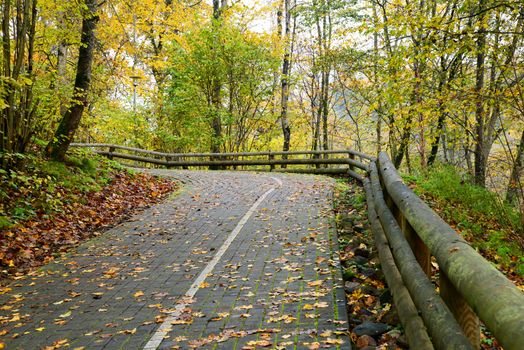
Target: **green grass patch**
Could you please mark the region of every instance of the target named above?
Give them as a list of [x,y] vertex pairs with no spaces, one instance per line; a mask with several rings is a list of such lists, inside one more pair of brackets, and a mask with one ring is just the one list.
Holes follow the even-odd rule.
[[436,212],[448,222],[488,259],[497,263],[505,270],[519,275],[524,278],[524,266],[523,249],[521,245],[523,229],[520,214],[516,209],[503,202],[493,193],[481,187],[473,185],[470,178],[451,166],[440,165],[419,176],[404,176],[404,180],[414,186],[414,191],[425,199]]
[[48,160],[33,154],[27,156],[27,162],[23,170],[0,170],[0,229],[8,228],[20,222],[31,219],[38,215],[46,216],[62,210],[64,204],[79,200],[80,194],[99,190],[112,181],[114,172],[122,170],[122,166],[117,163],[96,155],[86,149],[72,149],[68,154],[67,162],[63,163]]

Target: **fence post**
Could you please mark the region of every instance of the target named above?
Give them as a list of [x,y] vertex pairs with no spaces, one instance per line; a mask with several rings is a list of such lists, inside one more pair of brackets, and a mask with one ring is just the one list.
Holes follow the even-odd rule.
[[386,203],[396,220],[411,248],[418,262],[422,269],[428,277],[431,277],[431,256],[428,248],[420,238],[416,232],[411,226],[404,216],[401,210],[397,206],[382,183],[384,198]]
[[440,295],[448,307],[455,317],[455,318],[462,329],[464,334],[470,341],[474,349],[480,349],[480,323],[478,317],[460,293],[453,285],[442,271],[440,271],[439,282]]
[[398,223],[416,258],[423,271],[425,272],[427,276],[431,278],[432,271],[431,268],[431,256],[430,252],[428,248],[420,238],[416,232],[409,223],[401,212],[402,211],[398,210],[398,216],[397,221]]
[[[355,160],[355,155],[351,153],[348,153],[348,155],[349,159],[354,160]],[[352,171],[356,170],[355,169],[355,167],[351,164],[350,163],[349,168]]]
[[271,172],[275,169],[275,165],[271,162],[274,160],[274,154],[273,154],[270,152],[268,156],[268,158],[270,162],[270,172]]
[[115,150],[115,148],[113,147],[109,147],[109,153],[108,158],[111,160],[113,160],[113,153]]

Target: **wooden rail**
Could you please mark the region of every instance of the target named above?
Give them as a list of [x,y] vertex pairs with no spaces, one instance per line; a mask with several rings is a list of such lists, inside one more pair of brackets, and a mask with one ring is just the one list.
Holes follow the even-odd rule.
[[[480,319],[506,350],[523,350],[524,338],[524,293],[480,255],[445,222],[405,185],[387,155],[381,152],[377,158],[353,150],[278,152],[230,153],[221,154],[201,153],[174,154],[141,150],[122,146],[103,144],[72,144],[77,147],[104,148],[95,152],[110,157],[150,163],[169,167],[220,166],[234,167],[263,165],[268,166],[270,171],[297,171],[325,173],[345,172],[363,183],[367,196],[369,221],[373,232],[383,271],[392,294],[411,349],[480,349]],[[323,164],[348,165],[348,168],[300,169],[277,169],[275,165],[318,165]],[[432,269],[432,256],[438,265],[438,269]],[[433,284],[434,275],[438,275],[438,288]],[[356,169],[365,170],[365,175],[359,174]],[[310,158],[296,158],[296,156],[315,156]],[[140,155],[119,152],[115,150],[136,153]]]
[[[130,147],[108,144],[87,144],[73,143],[71,147],[83,147],[92,148],[94,152],[112,159],[116,158],[164,166],[171,168],[178,167],[182,168],[195,167],[211,167],[229,168],[261,166],[266,166],[270,168],[264,170],[284,172],[299,172],[319,174],[326,174],[345,173],[361,181],[364,177],[355,170],[357,169],[368,171],[368,166],[363,162],[375,159],[363,153],[351,150],[332,150],[322,151],[260,152],[226,153],[168,153],[145,150]],[[286,168],[293,165],[303,165],[316,166],[316,168]],[[341,165],[347,167],[339,168],[320,168],[321,165]],[[279,170],[277,166],[283,166]],[[306,156],[301,158],[296,156]],[[355,159],[360,157],[360,161]]]
[[[405,185],[387,155],[381,152],[377,160],[370,163],[368,176],[363,181],[368,200],[368,214],[386,279],[392,291],[397,308],[411,346],[416,349],[480,349],[480,319],[503,347],[507,350],[523,349],[524,339],[524,293],[480,255],[458,234]],[[433,274],[438,274],[438,294],[430,279]],[[438,265],[438,271],[431,271],[431,256]],[[422,320],[429,334],[421,331],[420,326]]]

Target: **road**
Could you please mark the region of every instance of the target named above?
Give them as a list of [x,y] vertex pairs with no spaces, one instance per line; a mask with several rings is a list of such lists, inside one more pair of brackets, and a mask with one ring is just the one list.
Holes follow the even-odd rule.
[[7,349],[71,348],[102,349],[240,349],[273,348],[280,349],[337,348],[350,349],[349,339],[345,332],[348,327],[339,261],[336,253],[336,233],[332,225],[332,206],[333,180],[323,177],[279,174],[275,175],[240,172],[157,171],[163,175],[172,177],[184,183],[181,192],[148,209],[81,246],[62,260],[51,263],[32,275],[13,282],[0,296],[0,335]]

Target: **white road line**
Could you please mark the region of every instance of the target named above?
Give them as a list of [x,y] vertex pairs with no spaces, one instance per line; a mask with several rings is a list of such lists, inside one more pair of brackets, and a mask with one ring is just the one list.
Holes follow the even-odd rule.
[[195,280],[183,297],[182,302],[176,305],[175,310],[163,322],[144,347],[143,350],[156,350],[160,345],[164,338],[172,329],[172,322],[176,320],[181,314],[184,309],[189,305],[186,300],[193,298],[196,294],[200,286],[205,280],[208,274],[212,272],[212,271],[226,251],[258,207],[265,199],[270,194],[276,189],[274,187],[263,194],[251,207],[242,218],[212,259]]
[[280,187],[284,185],[283,184],[282,180],[276,177],[271,176],[270,178],[274,180],[278,183]]

